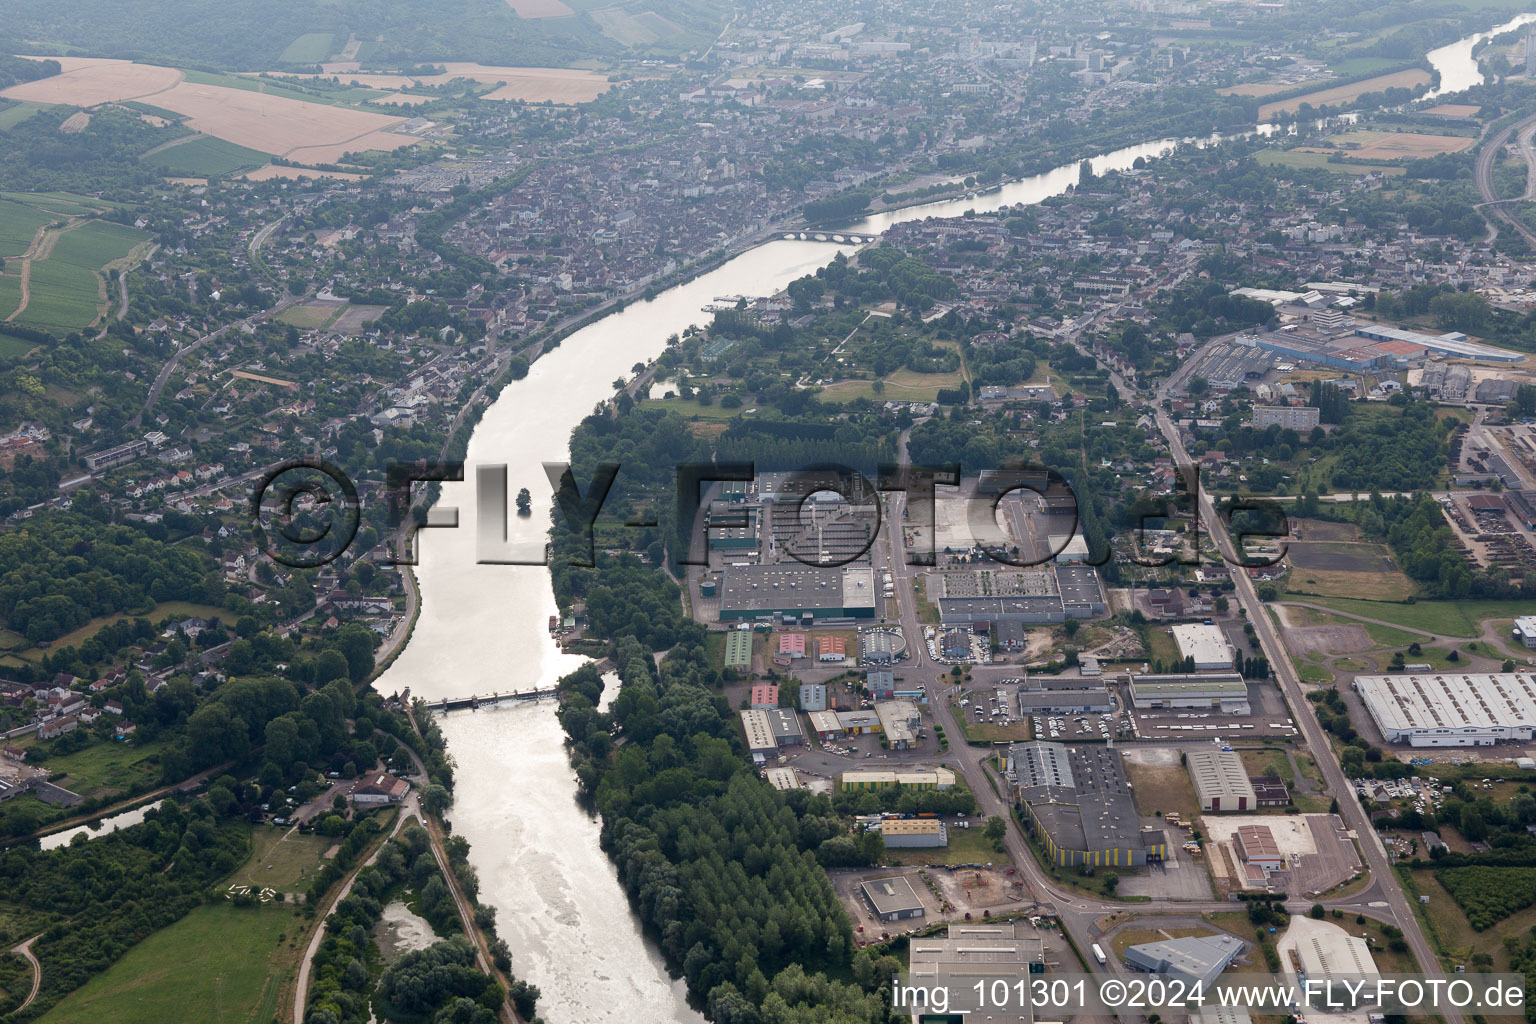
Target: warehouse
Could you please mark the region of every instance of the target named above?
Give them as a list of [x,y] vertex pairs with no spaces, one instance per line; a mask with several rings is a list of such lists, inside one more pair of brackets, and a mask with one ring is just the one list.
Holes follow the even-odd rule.
[[1522,616],[1515,619],[1512,628],[1512,638],[1527,648],[1536,648],[1536,616]]
[[1172,633],[1187,667],[1192,657],[1195,671],[1230,669],[1233,663],[1233,652],[1221,629],[1215,625],[1193,624],[1180,624],[1172,627]]
[[[1031,1024],[1034,1015],[1030,1005],[1004,1006],[985,1001],[985,991],[977,993],[976,978],[1022,979],[1028,975],[1045,973],[1043,940],[1018,933],[1029,925],[1023,922],[982,923],[957,921],[950,923],[945,937],[914,937],[908,946],[910,984],[921,989],[943,988],[947,993],[947,1016],[996,1024]],[[937,1019],[914,1013],[913,1019]]]
[[816,654],[818,662],[842,663],[846,661],[846,639],[840,636],[823,636],[816,639]]
[[1233,846],[1241,861],[1259,868],[1267,872],[1281,870],[1284,866],[1284,856],[1270,828],[1264,825],[1241,825],[1233,837]]
[[810,712],[810,718],[812,729],[821,741],[840,738],[846,734],[837,712],[823,710]]
[[1238,752],[1210,749],[1189,751],[1185,754],[1186,765],[1202,810],[1212,812],[1253,810],[1257,805],[1257,796]]
[[1536,733],[1536,674],[1519,672],[1475,674],[1430,671],[1356,677],[1354,684],[1387,743],[1406,743],[1414,747],[1449,746],[1490,746],[1496,743],[1530,741]]
[[1025,813],[1049,860],[1058,866],[1135,866],[1167,858],[1167,838],[1161,829],[1144,829],[1140,824],[1119,752],[1106,746],[1038,742],[1014,743],[1009,749],[1006,774]]
[[726,633],[724,663],[725,668],[750,669],[752,656],[752,632],[745,630],[733,629]]
[[719,600],[719,617],[721,621],[752,619],[767,620],[781,616],[817,619],[840,618],[870,618],[874,616],[876,593],[873,569],[811,566],[798,563],[776,563],[759,565],[730,565],[725,568],[721,582]]
[[886,848],[929,848],[948,846],[947,832],[943,822],[937,818],[913,819],[886,818],[882,823],[880,830]]
[[1378,341],[1401,341],[1420,346],[1443,355],[1480,361],[1517,363],[1524,358],[1521,353],[1472,342],[1463,334],[1452,332],[1440,335],[1430,335],[1419,332],[1398,329],[1379,324],[1363,324],[1354,330],[1355,335]]
[[740,712],[748,752],[755,756],[764,756],[776,754],[778,747],[768,713],[762,710],[745,710]]
[[1239,674],[1229,672],[1200,675],[1132,675],[1130,685],[1133,704],[1139,710],[1194,708],[1205,709],[1219,708],[1225,714],[1250,715],[1247,685]]
[[916,705],[908,700],[891,700],[877,703],[875,707],[890,749],[903,750],[916,746],[921,725],[921,714]]
[[923,917],[925,913],[922,903],[906,878],[901,875],[867,881],[861,884],[860,888],[873,914],[880,920],[889,921]]
[[807,656],[807,634],[796,632],[780,634],[778,648],[779,654],[792,660],[803,659]]
[[838,717],[844,731],[849,735],[856,735],[881,732],[880,716],[873,711],[851,711],[849,712],[838,712]]
[[955,774],[949,769],[940,767],[931,769],[917,768],[892,771],[888,770],[851,770],[843,773],[839,779],[844,790],[871,791],[898,786],[922,790],[947,790],[955,784]]
[[1113,712],[1114,706],[1107,690],[1101,688],[1034,691],[1020,691],[1017,698],[1019,715],[1026,716],[1035,714],[1108,713]]
[[779,686],[772,684],[756,684],[751,687],[749,699],[749,707],[753,709],[764,710],[776,709],[779,705]]
[[768,716],[771,730],[778,747],[803,745],[807,742],[797,714],[793,709],[778,708],[774,710],[762,712]]
[[1377,969],[1365,938],[1354,936],[1334,925],[1311,929],[1297,940],[1296,953],[1300,963],[1301,981],[1326,986],[1330,1003],[1349,1005],[1349,992],[1364,979],[1377,976]]
[[785,791],[801,788],[802,784],[795,769],[787,766],[779,766],[766,769],[765,778],[776,790]]
[[799,686],[799,703],[801,710],[809,712],[825,711],[827,707],[828,695],[826,685],[821,683],[807,683]]
[[1245,948],[1245,943],[1230,935],[1192,936],[1127,947],[1124,957],[1126,965],[1132,969],[1165,976],[1182,981],[1191,986],[1200,985],[1202,991],[1210,986]]
[[894,696],[895,688],[895,678],[893,672],[886,670],[872,670],[867,673],[865,682],[866,688],[870,696],[877,700],[889,699]]

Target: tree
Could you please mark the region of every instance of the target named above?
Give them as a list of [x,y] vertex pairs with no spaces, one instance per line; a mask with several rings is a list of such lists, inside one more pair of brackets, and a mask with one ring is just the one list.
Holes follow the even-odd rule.
[[1005,819],[1000,816],[994,815],[989,817],[984,833],[984,837],[990,840],[998,840],[1005,837],[1007,828]]
[[426,813],[440,817],[451,803],[451,797],[448,791],[441,785],[432,782],[421,793],[421,806]]
[[521,516],[527,516],[531,515],[531,493],[527,487],[520,489],[516,497],[516,503],[517,513]]
[[1118,873],[1112,871],[1106,873],[1103,878],[1103,884],[1105,893],[1109,895],[1114,895],[1120,880]]
[[1308,915],[1313,919],[1323,919],[1325,916],[1325,909],[1319,902],[1312,905]]

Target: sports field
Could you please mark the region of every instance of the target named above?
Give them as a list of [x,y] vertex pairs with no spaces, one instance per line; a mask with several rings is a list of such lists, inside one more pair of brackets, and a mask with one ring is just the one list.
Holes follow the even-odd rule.
[[182,920],[143,939],[112,966],[61,1001],[39,1020],[49,1024],[230,1024],[272,1021],[281,989],[292,983],[300,952],[297,943],[303,929],[291,904],[270,904],[244,908],[222,901],[196,908]]

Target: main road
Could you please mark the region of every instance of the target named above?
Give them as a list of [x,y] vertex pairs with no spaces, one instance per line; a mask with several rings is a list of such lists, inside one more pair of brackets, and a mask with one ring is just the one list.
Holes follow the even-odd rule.
[[1536,167],[1532,167],[1533,155],[1530,140],[1525,134],[1528,129],[1536,125],[1536,114],[1532,114],[1505,128],[1487,141],[1479,152],[1475,166],[1475,180],[1483,201],[1481,205],[1490,229],[1489,241],[1496,237],[1498,229],[1489,214],[1513,228],[1531,247],[1536,248],[1536,233],[1505,207],[1506,203],[1521,200],[1503,200],[1498,198],[1493,188],[1492,169],[1495,161],[1512,135],[1517,137],[1519,147],[1528,164],[1528,187],[1522,199],[1531,198],[1530,182],[1536,178]]
[[[1441,965],[1425,937],[1369,819],[1356,796],[1355,790],[1334,756],[1326,736],[1305,696],[1289,653],[1246,572],[1234,571],[1231,576],[1240,606],[1250,623],[1291,707],[1292,714],[1325,779],[1329,791],[1337,798],[1342,818],[1358,837],[1358,843],[1382,900],[1387,903],[1423,972],[1438,975]],[[1216,512],[1208,492],[1197,487],[1198,514],[1221,555],[1234,567],[1244,561]],[[1158,424],[1168,443],[1176,466],[1192,465],[1177,429],[1162,410],[1155,411]],[[1462,1016],[1451,1008],[1441,1014],[1452,1024],[1462,1024]]]

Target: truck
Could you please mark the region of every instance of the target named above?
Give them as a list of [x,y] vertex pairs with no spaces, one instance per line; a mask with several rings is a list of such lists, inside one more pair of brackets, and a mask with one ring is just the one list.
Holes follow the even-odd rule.
[[1099,944],[1096,943],[1092,945],[1092,952],[1097,962],[1101,965],[1107,965],[1107,957]]

